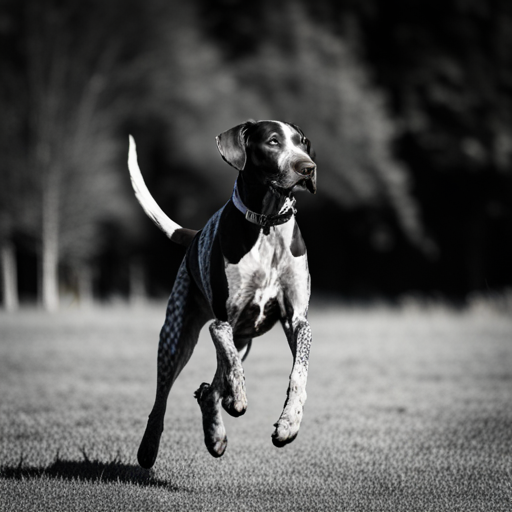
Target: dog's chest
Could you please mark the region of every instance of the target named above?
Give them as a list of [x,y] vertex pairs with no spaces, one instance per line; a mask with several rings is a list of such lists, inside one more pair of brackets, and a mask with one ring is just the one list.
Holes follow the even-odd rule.
[[272,327],[279,318],[285,316],[285,296],[289,295],[294,297],[298,294],[289,288],[303,288],[305,283],[309,282],[306,256],[293,257],[290,248],[293,235],[294,221],[271,229],[268,235],[260,234],[252,249],[235,264],[225,261],[225,269],[228,286],[227,312],[229,321],[240,335],[255,336],[262,334]]

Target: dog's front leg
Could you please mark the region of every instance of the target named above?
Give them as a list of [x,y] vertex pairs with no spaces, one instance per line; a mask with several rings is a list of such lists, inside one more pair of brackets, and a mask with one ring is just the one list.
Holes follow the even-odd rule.
[[247,408],[247,401],[245,389],[245,379],[240,357],[234,343],[232,327],[228,322],[214,321],[210,326],[210,332],[217,352],[217,369],[212,384],[203,383],[195,393],[202,412],[205,441],[206,446],[211,455],[218,457],[222,456],[227,446],[227,437],[221,414],[220,403],[231,416],[241,416]]
[[293,365],[288,388],[287,395],[283,411],[278,421],[275,425],[275,430],[272,436],[273,444],[279,448],[293,441],[297,436],[300,426],[302,418],[304,405],[307,397],[306,388],[309,356],[312,339],[311,329],[307,320],[304,318],[295,322],[295,325],[291,325],[289,321],[285,321],[283,325],[293,356]]

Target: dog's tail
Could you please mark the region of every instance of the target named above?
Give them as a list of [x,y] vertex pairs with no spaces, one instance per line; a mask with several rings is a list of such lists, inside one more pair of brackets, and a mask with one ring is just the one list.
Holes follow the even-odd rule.
[[136,145],[133,137],[129,134],[129,142],[128,165],[132,185],[137,199],[145,212],[162,231],[174,242],[188,247],[198,231],[183,228],[168,217],[158,205],[150,193],[143,179],[137,160]]

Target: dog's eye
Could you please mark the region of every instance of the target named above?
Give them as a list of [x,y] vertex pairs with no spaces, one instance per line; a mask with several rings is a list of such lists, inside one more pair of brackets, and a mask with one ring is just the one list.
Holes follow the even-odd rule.
[[307,153],[310,154],[311,148],[311,144],[309,140],[305,137],[303,137],[301,141],[302,145],[305,145],[306,147]]
[[274,137],[272,138],[268,141],[268,144],[274,146],[278,146],[279,144],[279,140],[278,142],[277,138]]

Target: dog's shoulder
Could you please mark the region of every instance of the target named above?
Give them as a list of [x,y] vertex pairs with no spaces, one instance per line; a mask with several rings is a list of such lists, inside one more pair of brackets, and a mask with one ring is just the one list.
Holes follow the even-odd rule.
[[219,222],[218,238],[219,240],[219,247],[226,261],[232,264],[236,264],[248,253],[249,253],[256,243],[260,234],[260,227],[247,221],[244,216],[234,205],[231,201],[226,204]]

